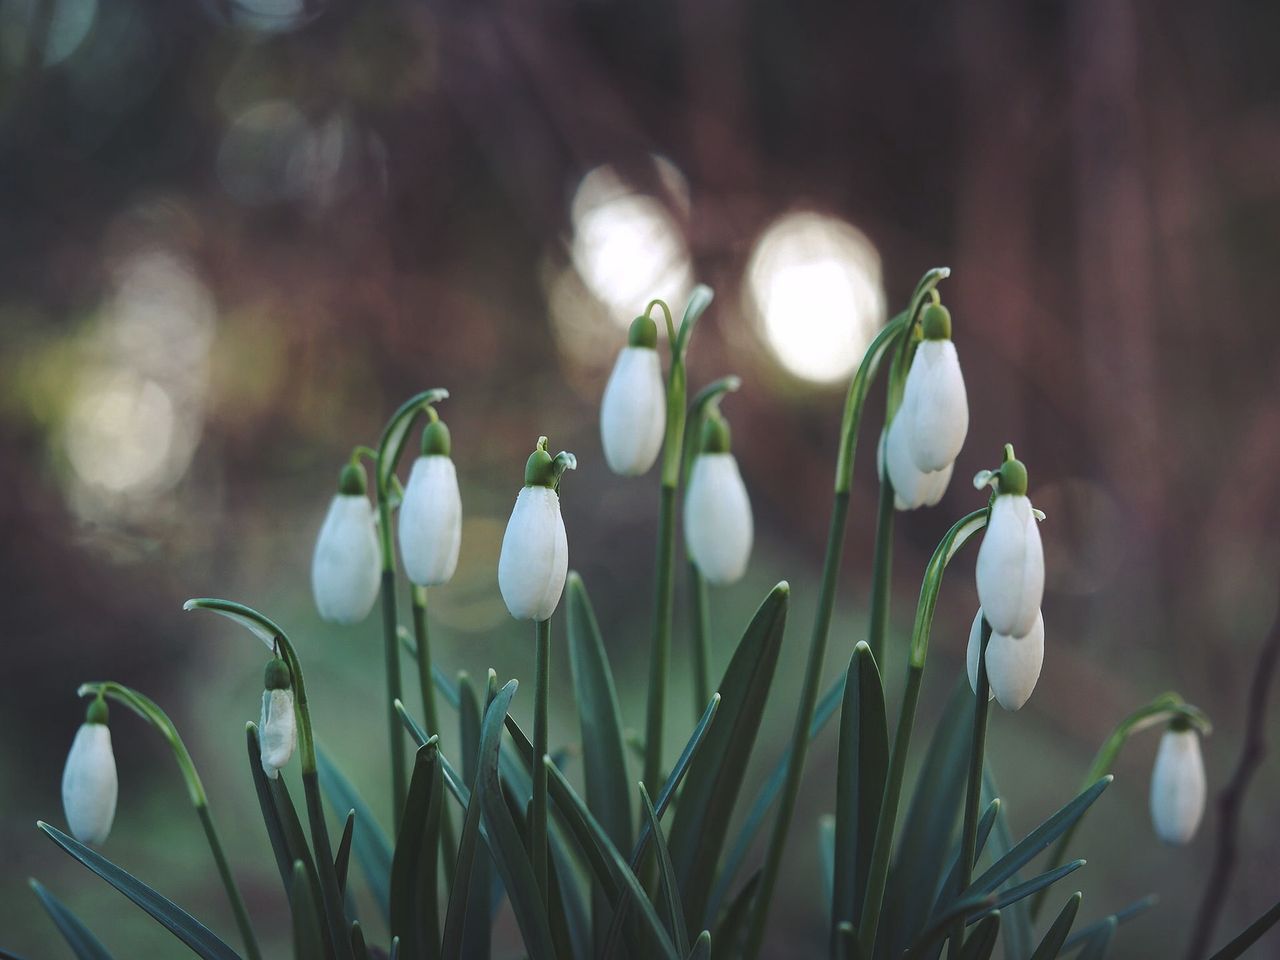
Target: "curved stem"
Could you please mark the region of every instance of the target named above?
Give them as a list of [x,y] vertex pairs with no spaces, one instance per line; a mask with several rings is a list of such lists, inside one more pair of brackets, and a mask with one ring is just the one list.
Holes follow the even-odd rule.
[[78,692],[79,696],[102,695],[125,705],[149,723],[169,744],[185,783],[189,797],[200,820],[247,952],[251,960],[261,960],[261,953],[250,921],[245,903],[232,873],[210,812],[206,793],[191,756],[172,721],[158,705],[142,694],[126,686],[111,681],[82,684]]
[[885,649],[891,601],[892,579],[892,544],[895,509],[895,494],[887,475],[882,475],[880,484],[869,608],[868,643],[877,664],[885,663]]
[[548,728],[549,671],[551,620],[547,619],[535,622],[535,681],[533,746],[535,762],[533,763],[530,844],[533,869],[544,904],[550,904],[547,837],[547,791],[548,781],[547,770],[542,758],[548,755]]
[[688,567],[689,573],[690,605],[693,645],[693,689],[695,717],[700,717],[710,696],[710,618],[708,586],[696,563],[690,560]]
[[[403,802],[407,792],[406,765],[403,743],[403,729],[393,704],[402,698],[402,686],[399,653],[395,572],[393,567],[384,566],[381,577],[381,600],[387,703],[388,739],[391,759],[393,823],[398,836],[401,819]],[[388,518],[383,527],[389,525],[389,510],[380,509],[380,513],[385,512]]]

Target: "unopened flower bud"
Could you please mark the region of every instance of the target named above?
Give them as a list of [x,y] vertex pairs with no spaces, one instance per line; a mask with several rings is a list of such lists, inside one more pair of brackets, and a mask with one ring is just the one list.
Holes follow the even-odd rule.
[[601,405],[601,436],[606,462],[613,472],[627,476],[638,476],[648,471],[654,464],[662,447],[666,420],[666,393],[659,354],[656,349],[656,323],[645,315],[633,321],[628,346],[620,352],[606,386]]
[[349,463],[342,471],[339,492],[332,500],[317,541],[312,562],[312,588],[317,607],[322,619],[343,624],[352,624],[362,621],[369,613],[377,597],[380,579],[379,547],[372,507],[364,491],[366,484],[363,468]]
[[705,420],[701,441],[702,450],[693,462],[684,503],[684,531],[689,555],[708,582],[714,584],[727,584],[739,580],[746,570],[753,542],[753,519],[749,497],[735,457],[730,451],[730,432],[727,422],[717,412]]
[[450,581],[456,569],[460,548],[462,521],[461,499],[455,466],[450,456],[450,437],[445,423],[437,420],[427,425],[423,437],[423,454],[414,461],[399,512],[399,541],[406,574],[412,582],[422,586],[438,585]]
[[1152,776],[1150,792],[1150,809],[1155,832],[1163,842],[1174,845],[1187,844],[1194,836],[1203,815],[1206,799],[1206,778],[1201,751],[1199,734],[1183,717],[1173,720],[1163,735],[1158,750]]
[[268,664],[265,672],[259,732],[260,760],[263,770],[269,778],[275,779],[280,771],[289,761],[296,746],[297,739],[294,697],[288,665],[281,658],[273,658]]
[[977,559],[976,577],[979,600],[995,632],[1015,637],[1025,636],[1031,632],[1040,609],[1044,588],[1044,555],[1036,517],[1026,493],[1026,468],[1014,459],[1001,466],[999,486]]
[[969,415],[966,389],[955,346],[950,337],[950,318],[945,307],[935,304],[926,308],[923,320],[924,340],[917,347],[905,382],[902,408],[909,413],[905,422],[907,447],[914,466],[923,473],[940,471],[952,464],[960,452],[967,434]]
[[64,810],[71,833],[84,844],[102,845],[109,834],[114,819],[118,794],[118,778],[109,729],[107,725],[108,713],[105,701],[99,697],[91,702],[86,713],[86,719],[77,732],[67,758],[62,781],[62,795]]
[[517,619],[545,620],[550,618],[558,604],[567,576],[567,537],[556,487],[558,476],[556,461],[545,451],[546,438],[540,438],[538,447],[526,463],[525,485],[519,493],[505,532],[499,560],[498,575],[500,590],[511,615]]

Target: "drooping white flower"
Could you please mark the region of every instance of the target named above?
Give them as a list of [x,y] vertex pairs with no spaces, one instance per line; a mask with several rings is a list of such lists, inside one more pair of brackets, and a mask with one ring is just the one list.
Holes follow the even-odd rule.
[[909,450],[910,414],[905,403],[890,424],[882,440],[879,453],[881,463],[880,468],[882,475],[886,473],[895,493],[895,508],[900,511],[913,510],[923,506],[934,506],[939,502],[948,487],[953,471],[953,464],[948,464],[940,470],[926,473],[916,467]]
[[557,606],[565,584],[568,565],[567,536],[561,513],[560,500],[555,486],[557,475],[553,460],[545,451],[545,438],[540,438],[539,447],[529,459],[526,469],[526,485],[521,489],[506,528],[499,558],[498,575],[500,590],[511,615],[517,619],[545,620],[550,618]]
[[994,632],[1021,638],[1031,632],[1040,609],[1044,587],[1044,555],[1036,518],[1026,492],[1026,471],[1020,461],[1009,459],[999,470],[998,490],[977,559],[976,576],[978,597]]
[[455,465],[450,456],[450,437],[446,425],[439,420],[431,422],[424,431],[422,453],[414,462],[399,511],[399,541],[406,574],[412,582],[422,586],[440,585],[449,581],[456,570],[461,540],[462,518],[461,500]]
[[67,758],[62,780],[62,795],[64,810],[72,835],[83,843],[101,846],[109,834],[114,819],[118,794],[118,777],[107,720],[107,709],[104,701],[97,699],[90,704],[86,719],[77,732]]
[[950,313],[940,304],[930,304],[922,314],[922,326],[925,338],[916,349],[904,386],[903,407],[910,410],[907,438],[910,456],[916,469],[924,473],[939,471],[953,463],[961,450],[967,433],[969,418],[966,390],[955,346],[950,337]]
[[343,469],[339,493],[333,498],[318,538],[312,560],[312,583],[314,598],[321,618],[341,624],[357,624],[368,615],[378,595],[381,571],[379,544],[372,507],[364,492],[365,478],[363,469],[352,464]]
[[729,425],[716,413],[705,421],[702,438],[702,450],[693,463],[683,509],[685,539],[689,555],[709,584],[732,584],[743,576],[749,560],[753,541],[753,519],[749,497],[735,457],[730,451]]
[[[1038,613],[1032,630],[1024,637],[1013,637],[993,631],[988,641],[986,661],[989,690],[989,698],[994,697],[1005,710],[1016,711],[1026,703],[1034,689],[1042,668],[1044,651],[1044,620]],[[967,656],[967,664],[971,687],[976,691],[978,660],[980,648],[980,624],[983,611],[980,607],[971,627]]]
[[648,471],[654,464],[662,447],[666,420],[666,393],[659,354],[656,349],[657,326],[651,318],[644,316],[633,321],[628,344],[619,354],[603,394],[600,423],[602,443],[606,461],[611,471],[626,476],[638,476]]
[[288,665],[277,657],[267,664],[259,729],[260,761],[264,771],[269,778],[275,779],[280,771],[289,761],[296,747],[297,740],[296,719],[294,708],[294,697]]
[[1206,797],[1206,779],[1198,732],[1176,719],[1163,735],[1158,750],[1152,776],[1150,792],[1150,810],[1155,831],[1161,840],[1172,845],[1186,845],[1194,836],[1204,812]]

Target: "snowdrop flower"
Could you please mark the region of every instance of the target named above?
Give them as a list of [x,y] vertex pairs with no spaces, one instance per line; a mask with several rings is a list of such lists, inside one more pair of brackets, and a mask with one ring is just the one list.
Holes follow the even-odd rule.
[[557,606],[565,584],[567,572],[567,538],[557,490],[559,477],[564,469],[572,469],[576,464],[572,454],[561,453],[554,460],[546,451],[546,438],[542,437],[526,464],[525,485],[519,493],[505,532],[499,559],[498,574],[500,590],[509,611],[515,619],[548,620]]
[[1204,811],[1206,799],[1206,778],[1198,733],[1185,718],[1177,718],[1170,723],[1159,745],[1152,776],[1150,792],[1150,810],[1155,831],[1161,840],[1172,845],[1185,845],[1194,837]]
[[[990,699],[994,697],[1005,710],[1016,711],[1026,703],[1034,689],[1042,668],[1044,649],[1044,626],[1042,617],[1038,613],[1031,632],[1022,638],[992,632],[988,642],[986,660]],[[970,683],[976,694],[978,663],[981,647],[981,623],[983,611],[980,606],[971,626],[967,654],[967,666]]]
[[913,510],[923,506],[933,506],[938,503],[948,487],[953,471],[953,464],[949,463],[940,470],[925,473],[919,470],[910,456],[910,413],[904,403],[882,437],[879,453],[881,476],[886,475],[894,490],[896,509],[900,511]]
[[266,666],[259,731],[260,761],[264,772],[270,779],[276,779],[279,771],[288,763],[295,749],[297,740],[296,722],[290,672],[285,661],[276,656]]
[[380,583],[380,552],[372,507],[365,493],[366,481],[363,467],[349,463],[342,471],[339,492],[333,499],[317,540],[312,563],[312,584],[315,601],[321,617],[325,620],[342,624],[357,624],[368,615],[377,597]]
[[689,555],[710,584],[730,584],[741,578],[749,560],[753,538],[753,521],[750,502],[736,459],[730,451],[730,432],[728,424],[717,411],[712,411],[704,422],[701,440],[701,451],[693,462],[688,488],[684,501],[684,530]]
[[448,428],[442,421],[434,420],[423,430],[422,453],[414,462],[399,511],[399,541],[406,574],[413,583],[423,586],[439,585],[450,581],[456,569],[461,539],[461,501],[455,466],[450,456],[451,440]]
[[100,845],[106,840],[113,822],[118,798],[118,780],[108,721],[108,709],[104,699],[99,696],[90,703],[86,713],[86,720],[77,731],[65,765],[62,782],[62,797],[65,814],[72,834],[83,843]]
[[1012,457],[1012,448],[1006,446],[1008,458],[995,476],[997,491],[976,563],[976,576],[979,601],[995,633],[1022,638],[1032,631],[1040,609],[1044,586],[1044,555],[1036,517],[1026,493],[1027,477],[1025,466]]
[[922,313],[922,326],[924,339],[917,348],[905,382],[902,408],[909,412],[906,435],[906,444],[912,463],[919,472],[927,474],[949,468],[960,452],[967,433],[969,418],[966,390],[951,332],[950,314],[942,304],[929,304]]
[[640,316],[632,322],[627,347],[620,352],[604,392],[601,408],[601,435],[606,462],[613,472],[626,476],[637,476],[645,473],[653,466],[662,447],[666,420],[666,394],[657,347],[657,325],[649,316]]

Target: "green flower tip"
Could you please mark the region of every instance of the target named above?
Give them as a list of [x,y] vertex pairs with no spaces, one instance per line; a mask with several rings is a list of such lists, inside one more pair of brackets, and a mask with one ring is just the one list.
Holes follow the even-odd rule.
[[1169,730],[1175,732],[1185,732],[1194,728],[1190,718],[1183,714],[1178,714],[1171,719],[1168,725]]
[[339,493],[343,495],[352,495],[365,496],[367,487],[367,480],[365,471],[362,465],[354,463],[348,463],[341,470],[339,484]]
[[1026,467],[1021,461],[1015,458],[1007,460],[1003,463],[998,472],[999,488],[1000,494],[1027,495],[1028,481]]
[[282,659],[277,657],[271,659],[266,666],[264,676],[264,690],[287,690],[291,688],[291,676],[288,664]]
[[109,712],[108,706],[103,696],[97,695],[90,703],[86,711],[85,722],[91,724],[97,724],[104,725],[108,724]]
[[546,449],[546,437],[541,437],[537,447],[529,457],[526,463],[524,482],[526,486],[536,486],[555,487],[557,478],[553,459]]
[[635,317],[630,326],[627,344],[631,347],[640,347],[652,349],[656,348],[658,331],[656,322],[650,317],[646,315]]
[[731,431],[727,420],[716,411],[707,416],[703,423],[701,433],[701,451],[705,453],[729,453],[731,448]]
[[923,310],[921,316],[922,332],[925,339],[932,340],[951,340],[952,325],[949,310],[940,303],[930,303]]
[[441,420],[436,419],[427,424],[423,431],[422,437],[421,452],[423,456],[441,455],[447,457],[451,455],[451,434],[446,424]]

